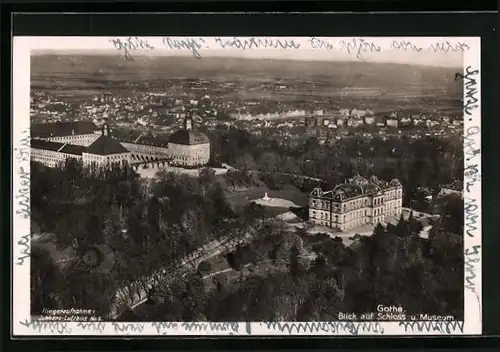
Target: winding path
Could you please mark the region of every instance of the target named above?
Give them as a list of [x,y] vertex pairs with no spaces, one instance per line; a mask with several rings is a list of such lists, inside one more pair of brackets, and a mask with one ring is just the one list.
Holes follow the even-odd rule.
[[[128,307],[134,309],[146,302],[148,298],[148,292],[163,279],[164,279],[171,269],[164,268],[153,274],[147,280],[148,284],[145,288],[142,280],[138,280],[130,285],[124,286],[117,290],[115,297],[116,301],[115,305],[111,308],[111,318],[115,319],[123,313],[123,308]],[[183,258],[179,264],[178,269],[182,271],[185,270],[186,274],[191,270],[195,270],[200,262],[207,260],[215,256],[231,252],[235,249],[237,245],[250,242],[253,237],[249,232],[240,239],[233,239],[227,238],[213,241],[203,246]]]

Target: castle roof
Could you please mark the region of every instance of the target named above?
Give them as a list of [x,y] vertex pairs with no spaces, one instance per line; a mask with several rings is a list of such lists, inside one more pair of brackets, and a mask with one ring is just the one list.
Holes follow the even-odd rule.
[[86,153],[98,155],[107,155],[127,153],[130,152],[124,147],[116,140],[112,138],[105,135],[102,135],[94,141],[86,150]]
[[52,151],[57,151],[65,144],[63,143],[53,142],[51,141],[47,141],[39,139],[31,139],[30,144],[31,148],[47,150]]
[[192,145],[205,144],[210,143],[208,136],[201,132],[186,129],[182,129],[172,134],[167,142],[169,143],[185,145]]
[[48,141],[37,139],[31,139],[31,148],[47,150],[52,151],[81,156],[83,152],[85,152],[87,148],[82,146],[74,145],[63,143]]

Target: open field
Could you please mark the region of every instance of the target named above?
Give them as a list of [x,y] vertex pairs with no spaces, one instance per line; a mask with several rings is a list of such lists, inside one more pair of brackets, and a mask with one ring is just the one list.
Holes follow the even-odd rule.
[[[411,65],[402,65],[362,62],[332,62],[281,60],[273,60],[205,57],[201,60],[187,57],[138,57],[131,61],[124,60],[120,55],[74,55],[40,55],[32,56],[31,65],[32,80],[38,83],[40,79],[72,82],[82,88],[91,84],[95,87],[108,87],[114,83],[124,83],[128,81],[166,81],[175,77],[179,79],[209,79],[209,85],[212,79],[216,79],[218,83],[224,80],[228,81],[245,78],[247,89],[275,79],[291,88],[307,82],[314,82],[314,91],[334,91],[338,89],[353,94],[362,91],[367,92],[375,88],[379,91],[417,93],[422,96],[439,93],[461,97],[462,84],[454,79],[457,68],[441,68]],[[356,86],[363,89],[352,88]]]
[[242,205],[247,204],[252,201],[263,197],[267,191],[268,196],[272,198],[281,198],[289,201],[299,206],[304,206],[308,205],[308,200],[309,194],[302,192],[294,186],[287,185],[281,190],[272,190],[265,187],[254,187],[242,190],[228,190],[226,194],[227,197],[230,202],[237,205]]
[[[304,79],[346,86],[346,82],[353,80],[360,82],[363,86],[378,85],[389,82],[399,82],[407,84],[448,83],[453,81],[457,68],[442,68],[414,65],[391,64],[353,61],[345,62],[251,59],[224,57],[204,57],[201,61],[195,58],[170,56],[144,57],[138,56],[132,61],[124,60],[121,55],[95,55],[89,54],[53,55],[33,55],[31,60],[32,74],[37,75],[54,73],[65,74],[79,73],[84,74],[93,74],[95,78],[102,77],[110,78],[117,77],[123,77],[128,72],[129,76],[156,77],[167,77],[208,78],[222,76],[240,75],[256,78],[278,77],[284,80]],[[330,78],[339,78],[332,82]]]

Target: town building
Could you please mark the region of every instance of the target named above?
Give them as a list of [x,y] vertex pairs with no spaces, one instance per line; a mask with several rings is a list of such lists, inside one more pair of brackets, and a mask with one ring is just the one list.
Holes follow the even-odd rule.
[[400,122],[396,119],[387,119],[386,122],[386,126],[389,127],[393,127],[397,128],[398,126],[398,122]]
[[375,121],[375,117],[373,116],[365,116],[364,119],[364,123],[370,125],[374,123]]
[[441,188],[439,194],[438,192],[438,197],[440,197],[453,194],[459,196],[463,198],[463,182],[459,181],[455,181],[452,183],[447,185],[443,185]]
[[50,167],[55,167],[69,158],[83,161],[84,164],[106,165],[115,164],[121,164],[125,162],[130,163],[131,159],[131,153],[117,141],[109,136],[109,126],[103,125],[102,134],[97,136],[96,140],[87,147],[85,146],[40,139],[31,139],[31,160],[38,162]]
[[380,180],[374,175],[368,180],[358,175],[339,185],[332,190],[328,191],[324,191],[320,188],[316,188],[310,193],[309,200],[309,220],[315,224],[332,228],[339,231],[345,231],[358,227],[368,225],[375,225],[379,223],[385,223],[388,219],[400,215],[402,210],[402,186],[399,180],[395,179],[389,182]]
[[180,166],[187,166],[189,167],[206,165],[209,161],[210,157],[210,142],[208,137],[203,133],[193,130],[193,123],[192,119],[189,115],[185,120],[184,129],[177,131],[170,136],[168,143],[168,149],[172,164]]

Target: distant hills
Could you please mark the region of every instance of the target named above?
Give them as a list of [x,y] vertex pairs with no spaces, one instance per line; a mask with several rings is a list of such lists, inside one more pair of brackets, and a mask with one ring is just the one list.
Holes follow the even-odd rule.
[[34,79],[45,76],[98,77],[109,80],[187,78],[219,79],[221,80],[238,78],[302,80],[330,83],[334,86],[346,86],[377,87],[384,89],[397,90],[397,86],[418,87],[427,91],[438,91],[445,94],[461,95],[463,83],[454,80],[457,69],[423,66],[353,61],[349,62],[281,60],[210,57],[199,59],[193,57],[151,56],[134,57],[134,61],[128,61],[118,55],[43,55],[31,56],[31,73]]

